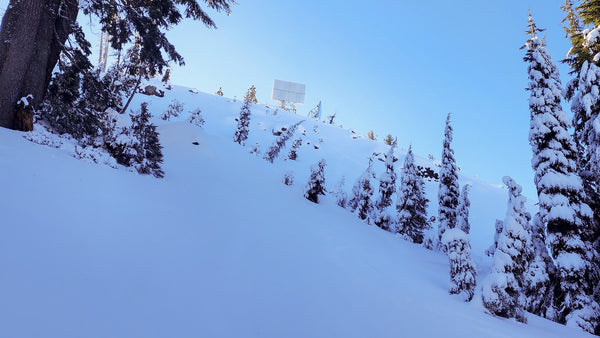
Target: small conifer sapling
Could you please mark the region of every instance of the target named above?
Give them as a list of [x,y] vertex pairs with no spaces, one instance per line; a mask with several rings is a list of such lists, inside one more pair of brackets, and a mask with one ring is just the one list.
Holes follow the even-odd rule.
[[305,189],[304,197],[310,201],[314,203],[319,203],[319,195],[325,195],[326,190],[325,187],[325,183],[324,170],[327,162],[323,159],[316,164],[318,165],[313,165],[311,169],[311,174],[309,180]]

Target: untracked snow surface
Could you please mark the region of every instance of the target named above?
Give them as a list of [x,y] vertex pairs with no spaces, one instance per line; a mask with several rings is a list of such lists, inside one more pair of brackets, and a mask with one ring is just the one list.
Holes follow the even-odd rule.
[[[367,166],[369,157],[375,152],[374,171],[378,178],[384,168],[382,159],[389,146],[354,135],[350,131],[279,110],[253,105],[249,137],[244,148],[232,141],[241,102],[176,87],[163,98],[138,95],[132,105],[137,110],[142,99],[149,101],[163,146],[165,179],[158,179],[73,158],[74,146],[65,139],[55,148],[30,142],[19,132],[0,129],[0,337],[468,337],[578,337],[584,334],[529,314],[527,325],[485,314],[479,288],[470,304],[448,294],[449,275],[448,258],[363,222],[336,205],[334,197],[328,194],[316,205],[302,197],[312,165],[326,158],[325,179],[329,191],[344,174],[347,193]],[[480,280],[489,274],[491,259],[482,253],[493,242],[494,220],[504,218],[508,191],[460,174],[461,184],[471,183],[471,242]],[[264,152],[276,138],[271,130],[290,125],[305,119],[273,164],[263,160]],[[157,118],[174,98],[184,103],[184,114],[165,122]],[[199,107],[206,122],[202,129],[187,122],[187,112]],[[430,200],[430,215],[436,215],[437,182],[427,182],[427,193]],[[297,161],[284,160],[294,139],[303,137]],[[288,170],[294,172],[294,186],[286,186],[280,181]],[[398,174],[408,144],[396,150]],[[261,155],[248,153],[255,143],[260,142]],[[417,158],[417,165],[433,165],[428,160]]]

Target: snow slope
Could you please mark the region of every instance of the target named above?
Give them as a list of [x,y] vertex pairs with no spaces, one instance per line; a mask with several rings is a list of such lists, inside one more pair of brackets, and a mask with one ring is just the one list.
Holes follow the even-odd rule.
[[[310,120],[303,123],[297,134],[306,133],[296,161],[282,161],[288,150],[284,150],[273,164],[249,153],[250,146],[260,141],[262,153],[274,139],[271,129],[293,124],[303,117],[259,105],[253,107],[249,141],[243,147],[231,142],[241,102],[176,87],[163,98],[138,96],[132,107],[147,99],[155,116],[163,112],[173,98],[185,103],[186,111],[200,107],[207,124],[202,129],[185,122],[187,113],[168,122],[156,119],[163,145],[165,178],[161,180],[72,158],[73,146],[66,140],[58,149],[36,144],[23,138],[23,133],[0,129],[0,210],[3,214],[0,229],[0,337],[492,337],[580,337],[582,333],[529,314],[529,325],[484,314],[478,293],[470,304],[448,295],[448,259],[363,222],[339,206],[328,195],[318,206],[301,197],[312,165],[322,158],[327,159],[326,184],[330,188],[345,174],[347,192],[366,166],[372,152],[384,154],[388,146],[363,138],[354,138],[350,131]],[[489,272],[490,259],[482,253],[493,241],[494,219],[504,217],[507,191],[461,174],[461,184],[472,182],[471,239],[480,280]],[[431,214],[435,215],[437,183],[427,183]],[[280,183],[284,173],[293,170],[296,185],[289,187]],[[397,173],[406,150],[398,150]],[[375,172],[380,174],[384,163],[375,161]],[[430,163],[421,157],[417,163]]]

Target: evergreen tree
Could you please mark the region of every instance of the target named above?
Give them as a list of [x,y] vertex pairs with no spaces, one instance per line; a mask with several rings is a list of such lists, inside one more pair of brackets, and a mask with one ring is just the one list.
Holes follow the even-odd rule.
[[409,239],[415,243],[423,243],[424,231],[430,227],[427,216],[427,211],[426,211],[429,200],[425,197],[424,184],[422,177],[418,175],[411,146],[409,148],[402,171],[396,207],[398,213],[398,217],[396,223],[396,231]]
[[465,301],[470,301],[473,297],[476,285],[477,273],[475,265],[471,258],[471,247],[469,241],[468,235],[458,228],[453,228],[445,231],[442,238],[442,242],[448,255],[450,268],[450,286],[449,290],[450,294],[457,294]]
[[279,153],[286,143],[294,134],[299,125],[305,121],[303,120],[294,124],[288,128],[280,135],[268,149],[265,153],[264,159],[272,163],[276,157],[277,158]]
[[333,194],[336,198],[336,204],[342,208],[346,208],[348,203],[348,198],[347,194],[344,189],[345,189],[345,178],[343,175],[342,178],[337,182],[335,187],[333,191]]
[[498,241],[499,237],[502,232],[503,228],[503,221],[501,220],[496,219],[495,224],[494,243],[486,250],[485,254],[491,257],[493,256],[498,245]]
[[312,119],[319,120],[321,117],[322,112],[321,109],[321,102],[319,102],[317,106],[308,112],[307,116]]
[[531,225],[532,251],[532,256],[527,266],[524,276],[524,289],[526,300],[526,311],[552,320],[556,320],[556,310],[553,304],[554,290],[558,285],[556,277],[556,269],[548,253],[545,243],[545,234],[544,227],[537,213],[533,218]]
[[[572,43],[572,47],[566,60],[569,64],[575,77],[568,83],[565,89],[566,98],[572,101],[571,108],[573,115],[572,121],[574,129],[573,137],[577,150],[577,163],[578,173],[583,181],[583,187],[587,197],[585,201],[593,212],[593,221],[589,230],[590,240],[596,251],[600,251],[600,127],[600,96],[597,92],[600,88],[600,29],[600,2],[596,1],[586,0],[577,8],[581,17],[574,13],[569,0],[563,7],[567,13],[565,20],[571,24],[566,29]],[[586,25],[587,29],[581,28],[580,20]],[[599,294],[596,301],[600,301]]]
[[469,214],[470,202],[468,194],[471,186],[470,184],[465,184],[460,195],[460,199],[457,212],[457,227],[467,234],[471,233],[470,232]]
[[224,95],[222,89],[222,87],[219,87],[219,90],[214,94],[217,95],[222,96]]
[[256,89],[254,85],[252,85],[248,90],[245,96],[244,95],[244,100],[245,102],[248,101],[253,103],[256,104],[258,103],[256,96]]
[[[532,166],[535,172],[535,182],[538,194],[541,222],[545,225],[547,233],[547,243],[557,268],[561,291],[555,294],[555,307],[559,310],[556,320],[571,326],[579,327],[588,332],[593,332],[598,325],[600,314],[600,308],[593,298],[594,288],[598,283],[598,255],[592,245],[594,231],[592,209],[584,202],[585,194],[583,184],[577,173],[577,156],[576,145],[568,133],[569,121],[561,106],[561,92],[558,71],[545,47],[536,36],[538,31],[530,15],[530,27],[528,32],[531,36],[526,45],[527,51],[524,59],[528,64],[530,100],[529,104],[531,115],[530,142],[533,152]],[[580,76],[586,77],[591,68],[581,70]],[[573,104],[584,101],[575,96]],[[579,96],[582,92],[584,86],[579,86]],[[589,103],[593,100],[589,98],[585,102]],[[592,71],[595,65],[590,64]],[[587,81],[579,81],[583,84]]]
[[384,140],[384,143],[390,146],[397,146],[397,138],[392,137],[391,133],[390,135],[389,133]]
[[[582,32],[581,19],[573,7],[573,4],[571,0],[565,0],[565,4],[560,7],[566,15],[562,22],[569,24],[564,27],[566,35],[571,41],[572,47],[566,56],[563,62],[569,65],[572,69],[571,74],[578,75],[581,68],[585,61],[591,61],[592,58],[589,49],[585,48],[584,43],[584,36]],[[526,32],[530,34],[531,28]],[[543,30],[537,29],[538,33]]]
[[171,90],[172,89],[171,80],[171,69],[169,68],[167,68],[161,80],[164,86],[167,90]]
[[376,139],[375,135],[374,134],[373,130],[370,130],[367,134],[367,138],[375,141]]
[[110,119],[114,112],[125,112],[124,99],[130,92],[134,92],[137,85],[137,79],[129,73],[129,69],[134,65],[129,61],[113,66],[102,76],[99,69],[92,70],[82,73],[80,69],[91,69],[91,65],[81,51],[76,51],[73,58],[61,57],[58,64],[59,71],[55,73],[40,111],[41,118],[49,123],[53,130],[60,134],[69,134],[86,146],[103,147],[112,135]]
[[160,165],[163,161],[162,148],[159,141],[158,134],[156,130],[156,126],[148,122],[151,116],[147,108],[147,103],[142,103],[140,112],[136,115],[131,115],[132,124],[131,129],[134,137],[137,141],[134,149],[136,153],[134,157],[135,167],[140,174],[151,174],[156,177],[160,178],[164,177],[164,173]]
[[311,169],[311,174],[309,180],[305,189],[304,197],[314,203],[319,203],[319,195],[325,195],[326,190],[325,187],[325,183],[324,170],[326,162],[323,158],[317,165],[313,165]]
[[[131,41],[133,36],[138,35],[142,41],[142,62],[146,64],[151,76],[162,71],[169,59],[182,66],[184,60],[167,38],[165,31],[181,22],[184,17],[199,20],[211,28],[216,25],[196,0],[136,1],[133,5],[130,1],[120,0],[109,1],[97,0],[78,1],[74,0],[10,0],[0,28],[0,40],[3,52],[0,56],[0,126],[8,128],[32,125],[21,119],[32,119],[29,117],[17,118],[17,100],[30,94],[33,98],[30,106],[37,111],[45,98],[51,78],[51,71],[55,68],[61,53],[68,54],[68,58],[74,58],[73,52],[82,52],[86,60],[91,53],[90,45],[76,21],[79,11],[86,15],[98,17],[103,32],[110,36],[111,47],[117,51],[123,50]],[[230,12],[231,0],[211,0],[206,2],[211,9]],[[91,68],[81,68],[79,72],[88,72]],[[66,48],[77,43],[77,48]]]
[[531,235],[528,231],[530,216],[527,212],[525,206],[526,198],[521,195],[522,188],[509,177],[504,177],[503,182],[507,185],[509,193],[507,212],[502,232],[498,240],[498,246],[494,254],[492,272],[484,283],[482,296],[483,304],[492,314],[507,318],[515,318],[519,321],[526,322],[524,311],[526,304],[526,299],[524,289],[524,273],[531,254]]
[[370,181],[373,177],[372,168],[372,159],[370,159],[368,168],[365,171],[359,178],[355,184],[352,191],[352,197],[349,203],[350,210],[356,214],[359,219],[364,220],[370,225],[370,218],[373,208],[371,199],[373,194],[373,189]]
[[288,159],[292,160],[296,160],[297,158],[297,150],[302,144],[302,140],[301,138],[297,138],[293,143],[288,155]]
[[379,186],[380,200],[375,205],[373,219],[374,224],[383,229],[389,231],[391,226],[391,218],[386,209],[392,204],[392,196],[396,191],[396,180],[397,176],[394,170],[394,146],[391,146],[386,156],[386,162],[385,160],[386,171],[381,174]]
[[334,120],[336,116],[337,113],[335,113],[332,115],[327,116],[327,118],[328,124],[332,125],[334,124]]
[[438,206],[438,234],[439,242],[438,247],[442,252],[446,249],[442,243],[442,237],[445,231],[456,227],[456,214],[459,201],[459,190],[457,168],[451,143],[453,139],[453,129],[450,123],[451,114],[448,114],[445,127],[441,166],[439,174]]
[[248,137],[250,120],[251,112],[250,106],[251,102],[249,100],[245,100],[243,104],[241,109],[239,118],[237,119],[238,125],[235,133],[233,138],[234,142],[238,143],[241,145],[245,145],[245,141],[246,141]]

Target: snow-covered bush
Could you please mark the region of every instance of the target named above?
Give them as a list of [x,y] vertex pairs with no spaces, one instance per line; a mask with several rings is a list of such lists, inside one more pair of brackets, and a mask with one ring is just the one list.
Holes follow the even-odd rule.
[[282,180],[283,183],[288,186],[292,186],[294,183],[294,176],[292,171],[287,171],[284,175],[283,179]]
[[250,152],[250,154],[252,154],[256,156],[260,154],[261,153],[260,148],[260,144],[261,143],[257,142],[251,147]]
[[332,195],[334,195],[336,199],[336,204],[345,209],[348,203],[348,198],[347,194],[345,190],[345,178],[343,175],[341,178],[336,184],[333,190]]
[[190,112],[190,115],[187,120],[190,123],[199,127],[203,127],[205,123],[205,121],[201,114],[202,112],[198,107]]
[[180,102],[177,100],[172,100],[167,109],[164,113],[160,116],[162,120],[165,120],[170,121],[171,117],[177,117],[182,113],[184,109],[184,105]]
[[48,131],[44,125],[38,125],[34,130],[23,134],[23,137],[31,142],[55,148],[60,148],[63,144],[61,137]]
[[91,163],[102,164],[109,166],[115,169],[119,167],[116,159],[112,157],[105,151],[103,149],[90,146],[86,147],[81,147],[76,145],[74,151],[73,157],[82,160],[86,161]]

